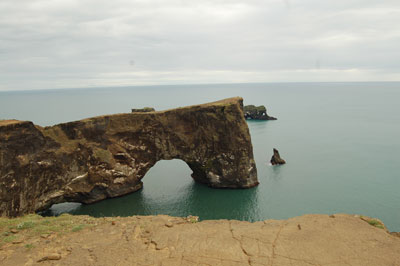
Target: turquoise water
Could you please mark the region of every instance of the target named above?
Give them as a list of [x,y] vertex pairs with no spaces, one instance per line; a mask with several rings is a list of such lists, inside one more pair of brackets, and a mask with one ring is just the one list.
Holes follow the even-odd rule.
[[[95,216],[165,214],[180,216],[197,215],[202,219],[236,219],[245,220],[282,219],[309,213],[352,213],[378,217],[393,231],[400,231],[400,83],[282,83],[278,84],[245,84],[166,86],[86,89],[73,89],[56,91],[0,92],[0,118],[12,118],[32,121],[40,125],[50,125],[102,114],[126,112],[135,107],[153,106],[158,110],[212,101],[235,96],[242,96],[246,104],[265,105],[270,115],[277,117],[278,121],[248,122],[252,139],[260,184],[257,188],[242,190],[224,190],[212,189],[192,181],[190,168],[180,160],[159,161],[144,178],[144,189],[127,196],[104,201],[91,205],[67,204],[52,207],[49,213],[56,214],[66,211],[77,214],[89,214]],[[268,163],[274,147],[278,149],[288,164],[281,166],[272,166]]]

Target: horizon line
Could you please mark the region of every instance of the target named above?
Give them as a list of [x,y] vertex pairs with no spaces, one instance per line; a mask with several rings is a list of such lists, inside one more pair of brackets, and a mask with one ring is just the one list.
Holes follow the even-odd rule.
[[74,90],[102,89],[113,88],[130,88],[137,87],[135,88],[144,87],[166,87],[177,86],[181,87],[186,86],[196,86],[219,85],[230,85],[253,84],[290,84],[297,83],[304,84],[333,83],[331,84],[338,83],[400,83],[400,79],[399,81],[297,81],[263,82],[236,82],[228,83],[230,82],[212,83],[196,83],[174,84],[154,84],[132,85],[126,85],[104,86],[98,86],[76,87],[50,88],[42,89],[24,89],[4,90],[0,90],[0,93],[11,92],[24,92],[51,91]]

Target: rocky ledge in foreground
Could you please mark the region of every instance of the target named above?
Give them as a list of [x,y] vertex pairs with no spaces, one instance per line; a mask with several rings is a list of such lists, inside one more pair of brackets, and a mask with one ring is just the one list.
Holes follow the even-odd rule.
[[0,265],[129,265],[234,265],[287,265],[306,266],[313,265],[354,266],[377,265],[400,265],[400,238],[389,234],[386,230],[373,226],[377,220],[351,215],[338,214],[336,215],[307,215],[286,220],[269,220],[252,223],[243,221],[213,220],[198,222],[190,219],[166,216],[145,216],[97,218],[65,215],[45,218],[35,215],[13,219],[0,218],[0,231],[2,238],[0,245]]
[[73,202],[92,203],[106,198],[119,196],[139,190],[142,186],[141,180],[149,169],[159,160],[181,159],[186,162],[193,172],[192,176],[194,180],[217,188],[249,188],[258,185],[256,168],[249,131],[244,118],[242,100],[238,97],[211,103],[156,112],[139,112],[102,116],[66,123],[44,128],[27,121],[18,121],[12,120],[0,121],[0,216],[17,216],[45,209],[56,203],[67,201]]
[[270,116],[267,113],[266,107],[262,105],[261,106],[247,105],[245,106],[244,107],[244,113],[245,119],[250,120],[277,120],[277,118]]

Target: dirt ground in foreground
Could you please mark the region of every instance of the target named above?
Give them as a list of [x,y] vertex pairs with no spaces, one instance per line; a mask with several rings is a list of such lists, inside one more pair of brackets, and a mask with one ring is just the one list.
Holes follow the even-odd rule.
[[337,214],[335,215],[307,215],[284,220],[268,220],[254,223],[230,220],[214,220],[197,222],[195,218],[182,218],[166,216],[145,216],[97,218],[82,216],[63,215],[57,218],[32,215],[21,218],[12,219],[0,218],[0,265],[130,265],[297,265],[387,265],[400,266],[400,238],[387,232],[383,225],[377,220],[351,215]]

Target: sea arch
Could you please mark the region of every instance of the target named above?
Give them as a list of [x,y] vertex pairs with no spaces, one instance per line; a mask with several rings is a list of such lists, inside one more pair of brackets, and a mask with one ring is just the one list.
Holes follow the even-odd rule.
[[157,112],[119,114],[96,117],[43,128],[28,122],[0,123],[1,156],[0,165],[0,181],[3,185],[0,194],[0,215],[15,216],[45,209],[55,203],[70,202],[92,203],[107,198],[120,196],[142,189],[142,179],[150,168],[160,160],[181,159],[193,170],[192,176],[194,180],[216,188],[249,188],[258,185],[257,174],[249,131],[244,119],[242,98],[237,97],[211,103],[180,108]]

